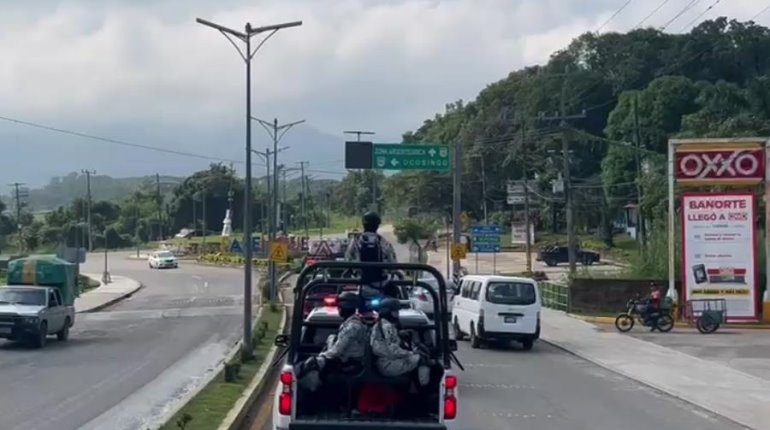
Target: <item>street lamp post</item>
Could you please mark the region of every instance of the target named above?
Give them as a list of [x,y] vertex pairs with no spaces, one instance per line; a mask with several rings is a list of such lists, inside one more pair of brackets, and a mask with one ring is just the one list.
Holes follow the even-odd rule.
[[[251,23],[246,23],[244,32],[228,28],[196,17],[196,22],[219,31],[234,46],[246,65],[246,157],[244,197],[244,297],[244,319],[242,353],[244,360],[253,358],[252,325],[252,258],[251,181],[251,72],[251,60],[263,44],[279,30],[285,28],[294,27],[302,25],[302,21],[297,21],[252,28]],[[269,33],[266,37],[259,42],[254,50],[251,49],[251,37],[262,33]],[[246,44],[244,51],[234,41],[233,37]]]
[[[278,143],[285,134],[294,126],[304,123],[305,119],[280,125],[279,125],[277,117],[271,122],[254,117],[250,117],[262,125],[271,137],[273,142],[273,157],[272,204],[272,212],[270,215],[270,227],[269,238],[271,243],[275,240],[276,236],[278,219],[278,166],[277,161],[278,147]],[[270,281],[270,300],[271,304],[275,304],[277,291],[276,278],[276,266],[271,260],[268,265]]]

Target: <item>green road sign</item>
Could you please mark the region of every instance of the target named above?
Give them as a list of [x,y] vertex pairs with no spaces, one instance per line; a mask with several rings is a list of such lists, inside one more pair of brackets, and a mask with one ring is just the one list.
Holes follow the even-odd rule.
[[448,146],[441,145],[389,144],[373,144],[373,169],[390,170],[425,170],[446,171],[450,170],[450,151]]

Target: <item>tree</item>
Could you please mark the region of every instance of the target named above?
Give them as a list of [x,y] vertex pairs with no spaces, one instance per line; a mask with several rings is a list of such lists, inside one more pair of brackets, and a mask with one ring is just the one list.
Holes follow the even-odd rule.
[[425,245],[424,241],[434,238],[437,230],[437,223],[433,220],[425,217],[407,218],[400,221],[394,225],[394,232],[399,243],[412,245],[417,249],[417,253],[420,259],[422,259],[423,253],[423,249]]

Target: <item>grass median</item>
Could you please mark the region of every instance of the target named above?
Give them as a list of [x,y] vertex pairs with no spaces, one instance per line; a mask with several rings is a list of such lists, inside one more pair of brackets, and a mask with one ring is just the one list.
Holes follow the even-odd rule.
[[280,326],[283,315],[282,308],[272,309],[265,307],[254,331],[255,339],[254,359],[242,363],[239,353],[229,364],[229,369],[238,374],[231,383],[225,380],[226,369],[221,371],[210,383],[179,411],[163,426],[160,430],[210,430],[218,427],[255,376],[267,355]]

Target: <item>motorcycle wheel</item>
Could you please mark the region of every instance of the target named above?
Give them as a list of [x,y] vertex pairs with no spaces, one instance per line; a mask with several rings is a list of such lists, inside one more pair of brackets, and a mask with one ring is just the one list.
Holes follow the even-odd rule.
[[696,320],[696,326],[699,332],[703,334],[710,334],[715,332],[719,328],[720,324],[719,322],[714,320],[710,315],[703,315]]
[[633,327],[635,323],[634,319],[629,315],[624,313],[617,316],[615,322],[615,326],[617,330],[624,333],[630,331]]
[[657,319],[654,324],[657,329],[662,332],[668,332],[672,330],[674,326],[674,321],[671,315],[665,314],[661,314]]

